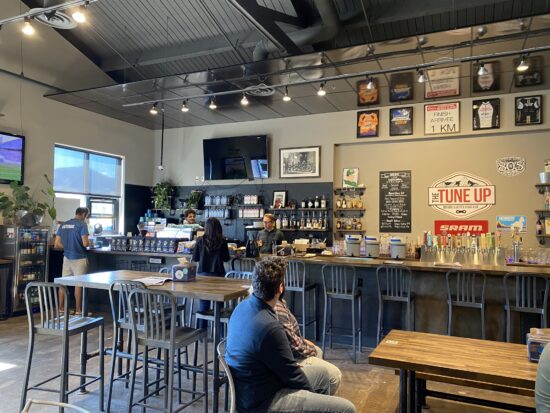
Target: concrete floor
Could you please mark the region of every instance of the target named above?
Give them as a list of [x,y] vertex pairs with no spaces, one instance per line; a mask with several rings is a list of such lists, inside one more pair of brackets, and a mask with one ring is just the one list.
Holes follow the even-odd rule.
[[[361,353],[359,364],[353,364],[347,349],[335,349],[326,351],[326,358],[338,366],[343,371],[343,381],[338,395],[352,401],[360,413],[396,413],[398,392],[398,379],[393,370],[370,366],[368,362],[368,352]],[[28,330],[26,317],[16,317],[0,322],[0,413],[18,413],[21,390],[27,343]],[[31,377],[31,384],[58,373],[60,360],[59,340],[51,337],[40,337],[35,348],[35,355]],[[533,406],[533,400],[525,397],[505,395],[498,393],[474,390],[451,385],[429,384],[428,387],[464,395],[485,396],[497,400]],[[481,408],[433,399],[427,399],[431,409],[425,411],[434,413],[445,412],[494,412],[498,410]],[[93,412],[98,412],[97,384],[91,386],[90,393],[83,395],[75,394],[70,397],[69,402]],[[111,412],[126,412],[128,392],[123,383],[115,383]],[[78,372],[79,360],[78,355],[80,340],[75,336],[71,341],[70,368]],[[32,391],[29,396],[34,399],[56,400],[56,394]],[[185,410],[189,412],[203,412],[203,402],[199,401]],[[58,412],[55,408],[35,407],[30,412]],[[93,373],[97,372],[97,358],[89,362],[89,370]],[[111,343],[111,324],[106,324],[106,343]],[[92,334],[90,338],[90,349],[96,347],[97,334]],[[105,362],[106,374],[106,389],[110,358],[106,357]],[[72,383],[76,383],[78,379],[72,379]]]

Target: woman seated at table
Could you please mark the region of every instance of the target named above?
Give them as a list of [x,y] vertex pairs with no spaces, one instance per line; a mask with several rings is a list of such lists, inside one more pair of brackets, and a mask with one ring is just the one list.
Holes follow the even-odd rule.
[[[204,236],[198,238],[194,250],[192,260],[198,263],[197,275],[217,276],[224,277],[226,272],[224,267],[224,263],[230,260],[229,252],[226,240],[224,239],[221,225],[218,219],[214,218],[208,218],[205,225],[205,231]],[[199,311],[203,312],[210,309],[210,301],[200,300],[199,305]],[[206,323],[201,320],[200,328],[206,328]]]

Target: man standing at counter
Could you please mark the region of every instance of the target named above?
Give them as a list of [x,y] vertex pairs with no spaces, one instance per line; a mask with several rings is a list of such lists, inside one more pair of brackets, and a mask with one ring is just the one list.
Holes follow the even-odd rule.
[[258,238],[260,249],[260,253],[272,253],[272,246],[273,242],[280,244],[284,240],[284,236],[283,232],[275,228],[275,222],[276,220],[274,214],[266,213],[263,218],[264,229],[258,232]]
[[[80,207],[76,209],[74,218],[63,223],[58,229],[55,240],[55,248],[64,249],[64,254],[62,276],[82,275],[87,273],[88,263],[86,256],[86,249],[89,245],[89,234],[86,219],[89,214],[88,208]],[[82,287],[75,287],[76,315],[82,314]],[[59,306],[61,310],[64,306],[64,298],[61,290],[59,293]]]

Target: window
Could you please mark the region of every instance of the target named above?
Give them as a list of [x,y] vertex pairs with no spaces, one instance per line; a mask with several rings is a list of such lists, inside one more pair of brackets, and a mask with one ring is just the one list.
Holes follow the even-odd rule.
[[110,155],[59,145],[55,145],[54,152],[54,189],[58,197],[79,200],[80,206],[87,206],[90,210],[90,222],[91,230],[99,230],[96,224],[100,224],[104,233],[115,234],[124,231],[120,224],[123,210],[122,193],[122,157]]

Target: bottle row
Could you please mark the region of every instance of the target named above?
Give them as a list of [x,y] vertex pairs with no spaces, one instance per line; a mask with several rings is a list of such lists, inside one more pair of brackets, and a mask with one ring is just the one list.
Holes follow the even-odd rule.
[[308,208],[325,209],[329,206],[328,205],[327,199],[324,194],[320,197],[317,194],[314,198],[312,197],[302,199],[300,204],[300,208]]
[[325,230],[328,229],[328,215],[327,211],[311,212],[310,211],[306,212],[302,211],[301,215],[293,213],[289,214],[276,215],[276,228],[284,230],[313,229]]
[[354,218],[347,218],[343,219],[337,219],[335,223],[336,230],[356,230],[358,231],[363,230],[363,225],[360,219]]
[[336,208],[339,209],[362,209],[364,205],[362,200],[359,198],[348,197],[344,196],[341,196],[336,199]]

